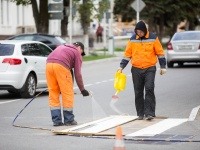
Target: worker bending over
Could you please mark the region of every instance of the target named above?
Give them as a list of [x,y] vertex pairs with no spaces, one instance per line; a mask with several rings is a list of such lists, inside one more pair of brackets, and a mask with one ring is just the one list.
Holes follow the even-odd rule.
[[[67,44],[57,47],[54,51],[50,53],[47,59],[46,70],[46,77],[48,86],[49,94],[49,103],[51,115],[53,123],[53,126],[70,125],[77,125],[77,122],[73,119],[75,118],[73,112],[74,100],[73,81],[71,71],[72,67],[74,69],[74,73],[76,82],[83,96],[89,96],[89,91],[85,90],[82,78],[81,70],[82,62],[82,58],[85,54],[84,49],[84,45],[80,42],[76,42],[72,45]],[[61,108],[63,111],[64,124],[62,121]],[[59,97],[61,93],[62,97],[62,105],[61,105]]]

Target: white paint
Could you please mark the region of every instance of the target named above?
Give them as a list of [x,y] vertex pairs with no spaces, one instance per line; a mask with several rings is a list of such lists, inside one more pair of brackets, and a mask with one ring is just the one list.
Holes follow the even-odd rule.
[[117,126],[128,122],[136,119],[138,117],[136,116],[114,116],[108,120],[106,120],[106,121],[95,124],[91,127],[84,130],[78,131],[81,133],[98,133],[106,130]]
[[189,119],[166,119],[164,120],[159,122],[155,124],[140,130],[130,134],[126,135],[127,136],[132,136],[130,137],[135,136],[156,136],[154,135],[159,134],[171,128],[179,125],[187,121]]
[[19,100],[14,100],[2,102],[0,102],[0,106],[2,104],[13,102],[23,100],[21,99],[17,99]]
[[190,114],[188,121],[194,121],[197,115],[200,108],[200,106],[196,106],[198,107],[193,108]]
[[98,133],[106,130],[117,126],[134,120],[138,117],[136,116],[112,116],[108,117],[91,122],[81,125],[68,129],[56,131],[52,131],[56,133],[57,132],[66,132],[83,133]]

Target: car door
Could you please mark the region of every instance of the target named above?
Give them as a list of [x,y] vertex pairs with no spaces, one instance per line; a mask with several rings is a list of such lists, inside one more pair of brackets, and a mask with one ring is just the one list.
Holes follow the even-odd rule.
[[46,80],[46,72],[45,74],[46,66],[46,61],[47,57],[44,56],[37,43],[29,43],[31,44],[27,44],[30,54],[29,58],[28,56],[28,61],[29,61],[34,64],[34,68],[33,69],[36,74],[37,78],[37,88],[46,87],[47,87]]
[[[46,86],[47,86],[46,77],[46,61],[48,56],[53,50],[49,47],[44,44],[40,43],[37,44],[37,45],[41,52],[40,60],[41,66],[40,65],[41,69],[41,73],[42,79],[41,83],[45,85]],[[44,72],[43,70],[44,68]]]

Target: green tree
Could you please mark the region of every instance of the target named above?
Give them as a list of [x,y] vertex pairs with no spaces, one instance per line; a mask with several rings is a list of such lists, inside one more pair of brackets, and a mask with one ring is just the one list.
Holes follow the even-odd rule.
[[80,17],[79,15],[79,20],[81,24],[83,31],[84,34],[88,34],[88,27],[90,26],[90,22],[92,22],[93,12],[96,11],[92,0],[83,0],[83,3],[79,6],[78,10]]
[[177,25],[182,21],[187,20],[187,27],[184,28],[187,30],[194,30],[196,25],[198,25],[197,15],[200,13],[200,1],[198,0],[189,1],[185,0],[176,0],[176,3],[174,3],[174,0],[167,0],[163,1],[155,0],[154,1],[150,0],[144,0],[146,6],[142,12],[140,17],[144,17],[148,22],[150,31],[156,32],[160,38],[161,40],[165,33],[164,30],[171,37],[177,30]]
[[122,22],[127,22],[127,21],[129,22],[136,18],[136,14],[135,10],[131,7],[131,3],[135,1],[133,0],[115,0],[114,2],[115,4],[113,12],[114,12],[115,16],[120,15],[122,16]]
[[97,13],[96,18],[98,18],[98,21],[101,22],[101,20],[103,17],[104,13],[106,13],[110,7],[110,3],[109,0],[103,0],[99,2],[99,8],[97,9]]
[[[48,33],[49,25],[48,5],[48,0],[39,0],[39,4],[38,5],[37,0],[10,0],[18,5],[30,5],[32,6],[34,21],[35,21],[36,29],[38,33]],[[62,37],[66,37],[68,34],[67,30],[68,22],[68,14],[64,13],[67,11],[65,10],[68,6],[69,8],[69,0],[63,0],[63,4],[64,8],[63,12],[64,16],[62,20],[61,21],[61,35]]]
[[[18,5],[32,5],[33,15],[37,31],[37,32],[44,33],[48,33],[49,23],[48,17],[49,19],[48,12],[48,0],[39,0],[39,4],[38,5],[37,0],[9,0],[13,2],[14,2]],[[98,14],[94,16],[93,13],[98,10],[96,10],[93,3],[93,0],[83,0],[83,3],[79,6],[78,10],[79,14],[79,21],[81,24],[83,31],[84,35],[88,34],[88,27],[90,26],[90,22],[93,21],[93,17],[97,17],[101,15]],[[63,0],[63,4],[64,8],[63,13],[64,13],[64,17],[61,21],[61,36],[66,37],[68,34],[67,30],[68,22],[68,14],[65,14],[67,6],[69,9],[69,4],[70,0]],[[101,4],[102,3],[103,3],[100,8],[100,11],[98,12],[102,13],[104,11],[104,7],[108,7],[109,6],[104,4],[108,4],[107,0],[102,0]],[[73,0],[73,5],[77,5],[80,0]]]
[[[93,0],[83,0],[83,3],[79,5],[78,11],[79,13],[79,21],[83,30],[84,38],[84,44],[86,48],[86,55],[88,52],[88,43],[89,39],[88,35],[90,24],[93,20],[95,18],[100,18],[100,14],[98,13],[104,13],[102,12],[106,10],[107,9],[103,7],[108,7],[107,5],[103,5],[102,3],[107,4],[107,0],[102,0],[102,2],[100,3],[101,5],[99,8],[99,10],[96,9],[94,5]],[[94,15],[94,13],[97,13],[97,15]]]
[[[182,21],[187,20],[188,24],[185,28],[187,30],[194,30],[195,26],[199,24],[199,22],[197,16],[199,16],[200,12],[200,1],[198,0],[194,0],[190,1],[186,0],[176,0],[176,2],[173,1],[175,0],[167,0],[163,1],[157,0],[143,0],[143,1],[146,5],[142,11],[140,13],[140,20],[144,20],[148,23],[150,31],[154,32],[158,35],[160,39],[166,34],[172,36],[177,29],[177,25]],[[135,0],[115,0],[115,4],[114,13],[115,15],[119,15],[119,14],[123,16],[123,21],[129,20],[136,19],[135,10],[133,13],[133,8],[128,6]],[[120,9],[122,8],[127,8],[125,9]]]

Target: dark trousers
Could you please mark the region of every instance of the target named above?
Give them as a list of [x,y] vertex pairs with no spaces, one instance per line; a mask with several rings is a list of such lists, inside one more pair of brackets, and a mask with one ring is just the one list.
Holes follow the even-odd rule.
[[[62,123],[62,119],[61,110],[60,108],[56,109],[51,110],[51,113],[53,124],[56,125],[60,123]],[[71,111],[63,110],[64,123],[66,123],[70,122],[74,120],[74,116],[73,111]]]
[[[155,80],[156,67],[155,66],[148,68],[144,69],[140,69],[138,68],[132,67],[131,71],[132,73],[132,78],[134,87],[135,97],[135,104],[138,117],[139,116],[146,116],[150,115],[154,117],[155,117],[156,98],[155,97],[154,91],[155,83],[154,84]],[[144,94],[145,91],[145,96]]]
[[102,39],[102,34],[98,34],[97,37],[97,43],[100,42],[104,41]]

